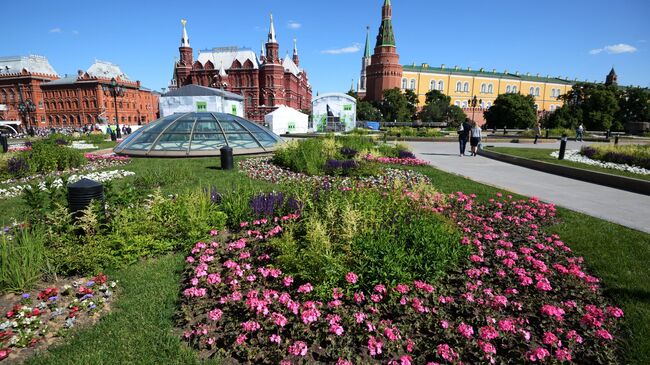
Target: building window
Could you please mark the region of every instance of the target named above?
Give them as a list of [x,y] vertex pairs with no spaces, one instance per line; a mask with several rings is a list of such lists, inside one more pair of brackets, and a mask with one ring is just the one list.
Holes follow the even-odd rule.
[[2,90],[2,103],[6,103],[7,98],[6,91],[4,90]]
[[10,90],[9,97],[10,102],[14,102],[15,101],[15,97],[14,92],[13,90]]
[[438,81],[438,90],[443,91],[444,89],[444,83],[441,79],[441,81]]
[[492,103],[490,102],[487,103],[487,108],[489,109],[492,105]]
[[506,89],[506,93],[511,93],[512,90],[510,85],[507,85]]
[[416,86],[416,81],[415,79],[411,79],[410,82],[410,88],[411,90],[415,90]]
[[44,107],[43,101],[41,101],[43,100],[39,101],[38,106],[39,109],[43,109]]
[[513,86],[512,91],[513,93],[517,93],[518,92],[517,87],[518,86]]
[[467,105],[467,101],[463,101],[462,104],[462,108],[467,108],[468,104]]
[[494,93],[493,92],[493,85],[491,84],[490,83],[487,87],[487,92],[490,94]]
[[253,106],[253,97],[249,95],[247,98],[247,105],[249,106]]
[[481,84],[480,91],[482,93],[486,93],[487,89],[486,90],[486,86],[485,84]]
[[484,109],[485,107],[485,102],[481,101],[480,106],[481,109]]
[[408,85],[406,84],[408,84],[408,80],[405,78],[403,78],[402,81],[402,89],[406,90]]
[[555,111],[555,105],[550,105],[550,110],[551,112]]
[[530,95],[534,95],[534,87],[530,87],[529,92]]
[[206,112],[207,110],[207,102],[203,101],[198,101],[196,102],[197,112]]
[[469,83],[467,82],[465,82],[463,86],[463,92],[469,92]]
[[461,102],[457,100],[458,101],[455,101],[454,105],[458,106],[459,108],[461,106]]
[[535,94],[536,96],[540,96],[540,89],[541,88],[537,87],[535,89]]
[[456,90],[457,92],[461,92],[462,90],[462,85],[460,81],[456,83]]
[[434,90],[435,88],[436,82],[435,80],[431,80],[430,83],[429,87],[429,91]]
[[268,99],[268,103],[269,105],[267,106],[273,106],[274,104],[274,98],[271,94],[271,97],[270,95]]

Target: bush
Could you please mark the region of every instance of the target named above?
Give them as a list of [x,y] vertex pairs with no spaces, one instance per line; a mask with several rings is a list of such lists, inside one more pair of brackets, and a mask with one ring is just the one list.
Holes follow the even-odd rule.
[[609,146],[583,146],[581,150],[581,154],[589,158],[601,161],[640,167],[647,169],[650,169],[650,145],[621,145]]
[[87,143],[95,145],[98,145],[102,143],[106,140],[106,136],[104,134],[100,133],[90,133],[83,138]]
[[53,143],[50,141],[38,141],[33,144],[31,151],[26,152],[22,155],[29,166],[31,173],[46,173],[54,171],[62,171],[73,168],[77,168],[85,164],[86,162],[83,152]]
[[46,268],[46,252],[44,235],[42,231],[38,229],[25,229],[16,231],[15,235],[11,232],[0,234],[0,292],[23,292],[33,287],[35,283],[39,281]]

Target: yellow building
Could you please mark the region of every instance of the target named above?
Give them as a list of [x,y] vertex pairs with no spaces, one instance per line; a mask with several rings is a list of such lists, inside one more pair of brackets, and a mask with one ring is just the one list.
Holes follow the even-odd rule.
[[418,107],[424,106],[426,93],[434,89],[438,90],[451,97],[451,103],[463,108],[471,107],[471,101],[476,95],[477,103],[476,107],[490,108],[499,94],[510,93],[518,93],[534,96],[537,111],[553,111],[560,107],[563,103],[559,96],[567,93],[575,82],[555,77],[515,73],[493,71],[466,69],[462,69],[458,67],[449,68],[444,65],[440,67],[432,67],[425,63],[420,66],[403,66],[401,90],[411,89],[418,95]]

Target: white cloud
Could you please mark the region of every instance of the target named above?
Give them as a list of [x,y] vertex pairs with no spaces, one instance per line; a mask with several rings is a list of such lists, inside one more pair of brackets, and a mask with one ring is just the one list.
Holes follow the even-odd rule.
[[355,53],[361,50],[359,43],[354,43],[353,45],[346,47],[335,49],[325,50],[321,51],[321,53],[326,54],[339,55],[337,54]]
[[79,35],[79,31],[77,30],[73,30],[72,33],[74,35]]
[[291,20],[287,23],[287,27],[290,29],[297,29],[301,28],[302,24],[292,20]]
[[51,33],[61,33],[62,31],[62,29],[57,27],[55,28],[53,28],[48,31]]
[[637,48],[628,44],[621,43],[613,45],[609,45],[602,48],[594,49],[590,50],[588,54],[594,55],[599,54],[603,52],[610,54],[633,53],[637,51]]

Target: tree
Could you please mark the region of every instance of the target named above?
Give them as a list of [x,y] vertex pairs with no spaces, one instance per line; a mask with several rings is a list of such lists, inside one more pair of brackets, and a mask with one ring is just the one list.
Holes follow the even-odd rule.
[[417,110],[418,98],[414,91],[409,89],[408,89],[406,90],[405,90],[404,94],[408,102],[408,107],[411,114],[411,120],[413,120],[417,118]]
[[537,121],[534,105],[534,98],[530,95],[525,95],[517,94],[502,94],[497,97],[493,106],[484,112],[486,125],[491,128],[501,128],[505,127],[516,128],[529,128],[534,126]]
[[620,94],[618,99],[619,109],[615,116],[615,122],[617,130],[623,127],[626,123],[633,122],[650,122],[650,92],[649,90],[636,87],[630,87]]
[[457,128],[467,117],[465,113],[462,108],[456,105],[449,105],[447,112],[447,116],[446,116],[449,127]]
[[398,88],[394,88],[392,89],[384,90],[383,95],[383,99],[379,107],[380,111],[383,116],[383,122],[405,122],[409,123],[412,122],[413,113],[409,105],[409,102],[405,94]]
[[382,115],[379,109],[370,102],[361,100],[357,102],[357,120],[364,121],[379,121],[382,119]]
[[448,96],[437,90],[432,90],[426,93],[425,105],[422,109],[419,115],[419,119],[424,122],[443,122],[447,117],[449,111],[451,98]]
[[596,88],[592,88],[586,96],[585,102],[583,104],[583,117],[585,120],[585,128],[589,130],[596,130],[605,131],[610,130],[613,124],[615,114],[619,108],[616,93],[612,88],[598,87]]

